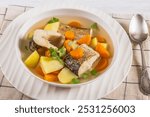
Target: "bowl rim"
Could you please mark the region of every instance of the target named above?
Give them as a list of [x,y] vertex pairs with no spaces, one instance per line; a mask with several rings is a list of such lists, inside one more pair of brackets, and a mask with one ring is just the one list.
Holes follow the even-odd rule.
[[[80,86],[83,85],[88,84],[97,80],[104,75],[115,65],[118,54],[118,42],[116,40],[118,39],[114,40],[113,40],[114,39],[117,38],[111,30],[112,30],[112,28],[102,20],[100,16],[97,15],[92,12],[79,9],[73,8],[56,8],[54,9],[45,11],[31,18],[22,25],[17,35],[17,39],[15,41],[15,51],[17,55],[18,60],[27,72],[28,73],[35,78],[41,80],[41,81],[50,85],[53,85],[54,86],[67,88]],[[101,22],[97,22],[99,25],[103,27],[103,28],[107,33],[109,35],[112,42],[113,47],[114,51],[111,63],[110,64],[106,69],[106,70],[99,75],[93,79],[82,83],[76,84],[64,84],[52,82],[49,82],[43,79],[42,79],[38,76],[31,72],[23,62],[21,58],[20,57],[19,52],[20,54],[19,45],[19,40],[24,36],[27,31],[29,29],[34,25],[32,22],[33,21],[37,21],[34,23],[36,23],[49,17],[53,17],[49,15],[46,16],[45,14],[50,13],[48,12],[58,11],[62,10],[60,11],[67,10],[71,10],[83,12],[87,14],[88,14],[98,17],[99,20],[103,21],[104,25],[110,28],[111,33],[108,33],[108,29],[107,31],[105,26],[104,28],[100,23]],[[43,17],[39,18],[37,18],[41,15],[43,15]],[[32,24],[29,28],[28,24]],[[22,30],[25,30],[26,28],[26,31],[22,32]],[[115,45],[117,46],[114,46],[114,41],[115,41]],[[28,28],[25,27],[27,26]],[[23,36],[21,36],[22,34]],[[113,37],[113,39],[111,38]]]

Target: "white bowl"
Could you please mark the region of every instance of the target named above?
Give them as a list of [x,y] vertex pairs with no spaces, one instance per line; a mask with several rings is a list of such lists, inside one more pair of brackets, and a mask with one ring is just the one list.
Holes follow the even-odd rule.
[[[61,8],[63,9],[58,9],[50,10],[36,16],[31,19],[30,19],[23,25],[18,33],[15,45],[16,49],[17,56],[19,61],[27,72],[28,72],[33,76],[36,78],[40,79],[40,80],[49,84],[52,85],[60,87],[71,87],[80,86],[95,81],[100,78],[105,74],[107,74],[110,69],[113,69],[114,63],[116,62],[118,53],[118,42],[112,30],[113,30],[113,28],[105,23],[105,19],[102,19],[104,18],[98,16],[95,14],[86,11],[74,9],[67,9]],[[61,84],[52,82],[48,82],[44,80],[43,80],[37,76],[28,69],[23,62],[19,45],[20,39],[21,39],[25,38],[28,32],[42,26],[47,23],[47,21],[52,17],[58,17],[65,23],[66,23],[72,19],[77,20],[81,20],[81,22],[84,26],[85,25],[88,23],[90,24],[91,20],[92,22],[96,22],[100,27],[100,33],[106,38],[108,43],[109,43],[111,50],[111,51],[113,54],[111,62],[107,69],[97,77],[89,81],[78,84]]]

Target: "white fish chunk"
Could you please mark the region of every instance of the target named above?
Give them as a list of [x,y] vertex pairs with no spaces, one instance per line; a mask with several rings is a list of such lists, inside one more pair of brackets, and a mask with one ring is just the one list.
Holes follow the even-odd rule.
[[97,52],[90,47],[85,44],[81,44],[83,45],[78,46],[84,50],[84,54],[82,58],[78,59],[71,58],[73,57],[69,54],[66,55],[64,59],[64,60],[66,67],[67,67],[74,73],[79,76],[80,76],[84,73],[89,70],[93,67],[94,67],[95,62],[97,62],[97,61],[100,56]]
[[80,76],[81,75],[92,68],[93,65],[97,60],[100,56],[99,53],[98,53],[90,47],[85,44],[81,44],[83,45],[78,46],[84,50],[84,54],[83,58],[79,59],[79,60],[81,64],[81,65],[78,71],[78,75]]
[[33,37],[34,42],[38,45],[44,47],[48,48],[59,49],[55,46],[53,45],[48,41],[51,39],[56,39],[61,37],[61,34],[55,31],[50,31],[38,29],[39,30],[35,30]]

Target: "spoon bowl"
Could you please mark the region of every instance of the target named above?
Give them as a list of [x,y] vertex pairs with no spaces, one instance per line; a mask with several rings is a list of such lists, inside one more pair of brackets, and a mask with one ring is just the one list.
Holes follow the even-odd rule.
[[139,14],[137,14],[133,16],[132,19],[130,23],[129,30],[129,34],[131,38],[132,41],[136,43],[141,43],[146,40],[149,34],[148,27],[146,22],[143,17]]

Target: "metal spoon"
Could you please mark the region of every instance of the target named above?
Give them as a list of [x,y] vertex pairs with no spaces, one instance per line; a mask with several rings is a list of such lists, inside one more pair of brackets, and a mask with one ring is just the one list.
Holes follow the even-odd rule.
[[142,47],[142,42],[148,38],[149,34],[148,27],[146,22],[143,17],[139,14],[137,14],[133,16],[130,23],[129,30],[129,34],[132,41],[140,45],[141,52],[142,64],[142,68],[141,75],[139,81],[140,84],[139,85],[141,92],[146,95],[150,94],[150,81],[149,76],[146,65],[145,60],[145,59]]

